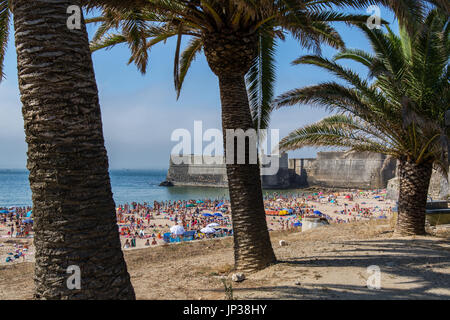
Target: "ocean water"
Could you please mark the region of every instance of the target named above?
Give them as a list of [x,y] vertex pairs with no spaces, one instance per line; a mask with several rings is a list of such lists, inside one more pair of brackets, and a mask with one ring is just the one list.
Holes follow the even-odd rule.
[[[116,204],[130,203],[134,201],[139,203],[167,200],[179,200],[202,199],[208,198],[213,199],[221,199],[228,198],[228,190],[224,188],[181,187],[160,187],[159,184],[166,179],[167,170],[112,170],[110,174],[113,193]],[[0,170],[0,207],[21,206],[32,206],[31,190],[29,188],[28,175],[28,170]]]
[[[197,187],[184,187],[180,186],[168,187],[160,187],[159,184],[166,179],[167,170],[111,170],[110,174],[113,194],[116,204],[122,204],[134,202],[143,203],[143,202],[152,203],[153,201],[176,200],[209,199],[217,200],[229,199],[229,194],[227,188]],[[28,170],[0,170],[0,207],[23,206],[31,206],[32,202],[31,191],[29,187],[28,176]],[[300,194],[304,192],[300,189],[294,189],[290,190],[264,190],[264,195],[269,196],[275,194]]]

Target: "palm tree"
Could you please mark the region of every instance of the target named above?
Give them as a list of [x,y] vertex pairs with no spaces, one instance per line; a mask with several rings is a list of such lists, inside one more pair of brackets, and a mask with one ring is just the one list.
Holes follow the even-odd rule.
[[[81,30],[69,30],[66,24],[69,16],[65,13],[70,5],[81,5],[79,0],[16,0],[9,2],[13,13],[17,53],[18,73],[28,153],[29,180],[32,192],[36,255],[35,272],[35,299],[134,299],[135,295],[126,266],[121,248],[108,170],[108,158],[105,150],[97,88],[86,29],[83,20]],[[3,42],[7,37],[9,13],[7,1],[0,1],[0,15],[3,24],[0,28],[0,37]],[[80,272],[81,288],[72,287],[78,283],[66,271],[76,271],[77,266]]]
[[305,126],[289,134],[280,144],[282,149],[291,150],[307,146],[334,146],[347,148],[353,151],[366,151],[382,153],[399,159],[400,190],[399,203],[399,214],[396,232],[403,235],[417,235],[425,233],[425,208],[433,164],[446,174],[449,167],[447,149],[449,129],[445,127],[444,115],[450,104],[449,75],[448,61],[450,50],[448,15],[436,9],[429,12],[424,20],[416,22],[413,29],[417,31],[412,37],[401,27],[400,35],[396,35],[388,27],[386,32],[379,30],[370,30],[364,25],[359,26],[373,45],[374,54],[348,49],[338,53],[335,59],[351,59],[368,68],[373,81],[364,80],[357,74],[333,61],[317,56],[303,56],[294,63],[315,65],[327,70],[348,83],[349,87],[333,82],[328,82],[293,90],[282,95],[275,100],[276,106],[288,106],[300,103],[321,106],[338,113],[313,124]]
[[[89,22],[101,23],[90,46],[93,51],[114,46],[121,43],[127,43],[132,53],[129,63],[134,62],[142,73],[146,72],[150,48],[174,36],[177,41],[174,68],[175,88],[179,94],[192,61],[203,51],[211,69],[218,76],[222,109],[222,126],[225,146],[229,130],[263,128],[267,126],[269,119],[275,74],[274,63],[274,52],[277,40],[285,38],[290,33],[303,47],[319,50],[322,42],[341,49],[345,44],[329,22],[340,21],[351,23],[367,22],[367,15],[342,14],[333,10],[336,6],[358,8],[384,1],[325,1],[261,0],[255,1],[233,0],[199,0],[183,1],[150,0],[138,9],[134,7],[123,10],[105,9],[101,17],[91,18]],[[263,201],[259,165],[250,163],[240,164],[226,163],[232,211],[234,238],[235,266],[237,270],[252,271],[263,268],[276,261],[268,233]],[[181,50],[182,36],[188,36],[190,40],[185,50]],[[245,151],[245,160],[256,146],[247,144]]]

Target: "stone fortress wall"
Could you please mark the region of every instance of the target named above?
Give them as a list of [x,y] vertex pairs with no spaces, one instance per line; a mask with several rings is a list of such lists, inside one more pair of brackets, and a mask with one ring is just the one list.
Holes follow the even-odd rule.
[[[396,175],[397,161],[385,155],[365,152],[361,153],[333,152],[318,152],[317,158],[289,159],[287,154],[282,154],[279,160],[279,169],[277,174],[260,176],[264,189],[280,189],[313,187],[359,189],[382,189],[387,188],[387,198],[398,200],[399,179]],[[191,155],[183,158],[183,164],[176,164],[171,160],[166,180],[170,185],[189,186],[223,187],[227,187],[226,167],[222,156],[218,164],[208,164],[214,162],[212,158]],[[429,195],[434,200],[440,200],[447,199],[450,195],[450,190],[448,179],[438,172],[434,171],[430,182]]]
[[[331,188],[353,188],[364,189],[385,188],[389,179],[395,176],[396,161],[384,155],[371,153],[319,152],[316,159],[288,159],[288,154],[282,154],[279,159],[279,169],[277,174],[271,175],[262,175],[263,188],[270,189],[303,188],[317,186]],[[174,185],[193,186],[227,187],[226,167],[223,163],[213,164],[207,164],[213,162],[211,157],[206,157],[190,155],[183,159],[183,164],[177,164],[171,159],[166,180]]]
[[319,152],[316,159],[290,159],[289,168],[294,171],[292,184],[306,186],[316,186],[330,188],[343,188],[368,189],[385,188],[389,179],[395,178],[396,161],[386,155],[364,152]]

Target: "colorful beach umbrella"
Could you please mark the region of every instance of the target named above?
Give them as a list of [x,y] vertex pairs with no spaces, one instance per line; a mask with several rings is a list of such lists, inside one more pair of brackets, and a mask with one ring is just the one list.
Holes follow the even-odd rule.
[[217,227],[221,226],[217,223],[212,223],[210,224],[209,224],[205,227],[215,228],[213,227]]
[[210,227],[206,227],[202,229],[199,231],[206,234],[215,233],[216,231],[216,230]]
[[185,233],[185,229],[180,225],[175,225],[170,228],[170,232],[175,235],[183,235]]

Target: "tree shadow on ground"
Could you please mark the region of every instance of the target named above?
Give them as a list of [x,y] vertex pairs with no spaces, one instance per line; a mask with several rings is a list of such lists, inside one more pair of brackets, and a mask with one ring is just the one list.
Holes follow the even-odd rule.
[[[263,279],[256,286],[250,279],[247,286],[245,282],[235,285],[234,293],[238,298],[241,294],[250,299],[392,299],[450,299],[450,242],[444,240],[440,241],[421,239],[381,239],[379,240],[347,241],[331,243],[342,248],[332,250],[332,255],[327,251],[322,252],[318,250],[313,252],[313,256],[296,257],[277,262],[277,268],[288,267],[291,273],[301,275],[305,270],[312,271],[316,268],[330,267],[331,272],[347,267],[361,268],[361,273],[365,273],[368,266],[375,265],[379,266],[381,271],[381,289],[369,289],[362,281],[362,285],[346,284],[339,280],[334,283],[323,283],[302,282],[298,285],[281,275],[279,284],[271,285]],[[383,278],[395,279],[402,288],[383,288]],[[286,281],[293,285],[285,285]],[[366,277],[371,276],[367,272]],[[440,292],[436,293],[439,288]]]

